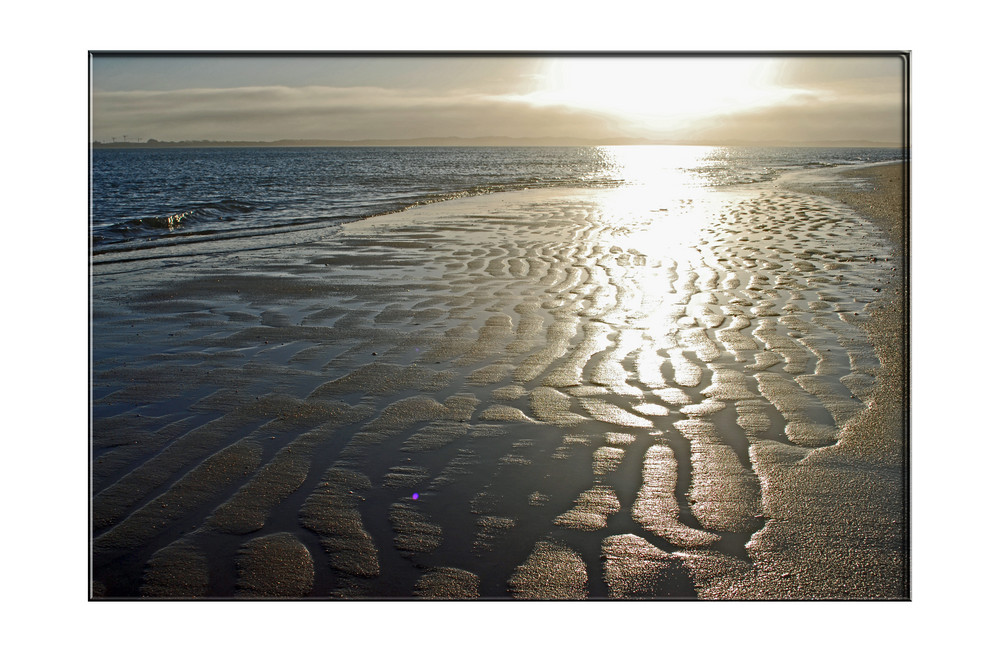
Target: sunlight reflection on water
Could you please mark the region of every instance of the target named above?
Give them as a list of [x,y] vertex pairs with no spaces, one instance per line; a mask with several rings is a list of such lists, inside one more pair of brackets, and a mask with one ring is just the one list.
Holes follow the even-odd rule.
[[705,178],[697,173],[699,166],[709,159],[717,148],[686,146],[601,147],[608,165],[623,182],[623,186],[605,196],[600,208],[604,228],[597,233],[600,243],[609,247],[617,246],[626,251],[636,251],[647,257],[650,265],[675,263],[681,268],[688,266],[697,253],[694,248],[702,238],[702,229],[734,196],[711,187]]
[[702,146],[609,146],[598,148],[606,158],[607,165],[618,173],[627,185],[640,186],[651,186],[661,191],[665,187],[680,187],[703,188],[705,183],[691,172],[705,163],[718,148]]

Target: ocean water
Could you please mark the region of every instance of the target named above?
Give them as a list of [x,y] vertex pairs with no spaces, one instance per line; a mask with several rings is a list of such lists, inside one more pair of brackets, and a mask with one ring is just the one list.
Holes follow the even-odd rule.
[[144,250],[182,243],[230,241],[228,246],[239,247],[239,236],[306,230],[459,197],[541,187],[604,187],[626,185],[720,187],[769,181],[790,170],[902,159],[902,150],[874,148],[776,148],[651,146],[633,147],[278,148],[102,149],[92,151],[91,186],[91,234],[94,259],[107,252]]

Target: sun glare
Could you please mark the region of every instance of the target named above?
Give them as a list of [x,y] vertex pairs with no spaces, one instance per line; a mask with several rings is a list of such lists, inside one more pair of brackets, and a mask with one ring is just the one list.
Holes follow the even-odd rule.
[[538,105],[559,105],[609,114],[619,118],[643,135],[672,133],[699,118],[771,104],[786,98],[791,91],[771,84],[776,67],[772,60],[751,58],[721,58],[659,57],[637,58],[593,57],[565,58],[550,59],[541,75],[538,89],[523,98]]
[[[656,266],[667,260],[684,267],[696,253],[692,246],[702,238],[701,230],[709,218],[720,210],[725,198],[715,191],[695,171],[715,148],[698,146],[612,146],[600,148],[615,176],[624,183],[614,191],[606,193],[601,200],[602,222],[607,228],[601,232],[601,245],[641,251],[650,258],[649,265]],[[664,193],[686,197],[684,201],[663,203]]]

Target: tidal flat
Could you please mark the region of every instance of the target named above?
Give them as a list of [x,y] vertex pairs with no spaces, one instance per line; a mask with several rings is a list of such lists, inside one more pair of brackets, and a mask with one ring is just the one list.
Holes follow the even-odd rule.
[[164,257],[128,251],[95,259],[92,269],[91,596],[99,598],[778,599],[904,599],[909,596],[906,400],[907,365],[904,167],[892,164],[805,175],[690,195],[624,188],[529,190],[451,200],[297,235],[291,240],[251,236],[232,246],[177,245]]

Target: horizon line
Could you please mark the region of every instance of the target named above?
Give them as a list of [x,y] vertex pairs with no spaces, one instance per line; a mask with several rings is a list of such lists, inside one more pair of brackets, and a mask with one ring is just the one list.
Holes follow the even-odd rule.
[[586,147],[609,146],[690,146],[713,147],[830,147],[891,148],[906,149],[906,144],[856,139],[809,141],[800,142],[775,140],[758,141],[744,140],[731,140],[723,142],[709,142],[697,140],[664,140],[628,137],[615,138],[531,137],[490,136],[474,137],[447,136],[443,137],[421,137],[405,139],[316,139],[230,140],[195,139],[172,141],[163,141],[155,139],[128,141],[90,141],[90,147],[96,148],[245,147],[423,147],[446,146],[569,146]]

